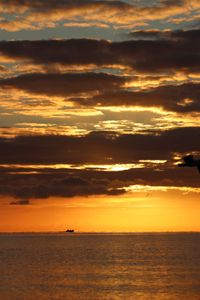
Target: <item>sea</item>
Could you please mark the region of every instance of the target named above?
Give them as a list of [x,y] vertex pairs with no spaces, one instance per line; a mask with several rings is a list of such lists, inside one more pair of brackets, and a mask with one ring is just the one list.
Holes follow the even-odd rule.
[[86,300],[112,300],[130,300],[200,300],[200,233],[97,233],[23,233],[19,234],[0,234],[0,300]]

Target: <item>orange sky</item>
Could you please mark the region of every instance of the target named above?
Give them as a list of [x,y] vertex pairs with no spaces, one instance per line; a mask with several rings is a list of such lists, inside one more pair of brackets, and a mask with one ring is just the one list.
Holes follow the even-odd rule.
[[0,231],[63,231],[67,228],[73,228],[78,231],[98,231],[113,232],[158,231],[200,231],[200,222],[199,215],[200,203],[196,194],[189,194],[185,192],[175,190],[163,192],[157,191],[153,191],[145,193],[141,192],[136,194],[129,193],[124,196],[112,197],[114,196],[77,197],[67,200],[60,198],[50,198],[47,200],[37,200],[29,205],[14,206],[1,205],[0,217],[1,221],[0,227]]

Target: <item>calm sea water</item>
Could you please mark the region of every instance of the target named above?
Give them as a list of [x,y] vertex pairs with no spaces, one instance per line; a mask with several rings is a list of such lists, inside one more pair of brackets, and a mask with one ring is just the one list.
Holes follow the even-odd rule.
[[163,300],[200,300],[200,234],[196,233],[186,234],[180,234],[42,234],[0,235],[0,300],[47,300],[74,299],[95,300],[102,299]]

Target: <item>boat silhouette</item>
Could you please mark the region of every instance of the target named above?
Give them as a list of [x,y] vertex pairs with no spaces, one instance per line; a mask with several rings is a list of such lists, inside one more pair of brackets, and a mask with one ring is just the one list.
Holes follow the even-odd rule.
[[66,233],[73,233],[74,231],[74,229],[68,229],[67,228]]

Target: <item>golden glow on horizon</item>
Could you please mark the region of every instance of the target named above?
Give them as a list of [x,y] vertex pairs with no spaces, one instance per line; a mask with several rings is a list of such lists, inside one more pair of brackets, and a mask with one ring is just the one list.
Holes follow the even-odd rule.
[[131,193],[121,196],[101,196],[77,197],[69,199],[57,198],[42,199],[32,200],[30,205],[1,205],[0,216],[1,218],[0,231],[63,231],[68,227],[73,228],[77,231],[98,231],[115,232],[126,231],[130,232],[157,231],[200,231],[200,222],[199,215],[200,203],[195,195],[187,192],[183,193],[184,189],[180,190],[172,189],[163,190],[150,188],[147,187],[135,193]]

